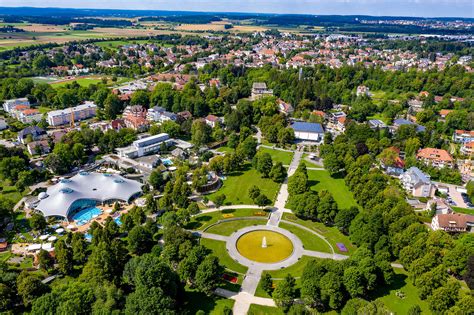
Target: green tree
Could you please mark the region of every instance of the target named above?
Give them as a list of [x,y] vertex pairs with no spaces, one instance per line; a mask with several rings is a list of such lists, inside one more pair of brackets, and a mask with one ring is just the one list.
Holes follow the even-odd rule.
[[270,177],[274,182],[281,183],[284,181],[287,175],[287,174],[286,170],[281,162],[278,162],[274,164],[269,174]]
[[196,285],[198,289],[207,294],[210,295],[220,282],[221,276],[224,269],[219,263],[219,261],[217,257],[210,255],[209,254],[202,262],[197,269],[196,274]]
[[273,289],[273,282],[270,274],[266,272],[262,275],[261,284],[261,285],[263,289],[267,294],[272,295]]
[[32,215],[29,221],[30,225],[33,229],[37,231],[41,231],[45,229],[47,225],[47,223],[43,215],[36,213]]
[[151,248],[153,244],[153,237],[149,230],[145,226],[137,225],[131,229],[128,236],[128,248],[130,252],[134,254],[141,255],[144,253],[148,252]]
[[260,194],[261,193],[259,187],[258,187],[255,185],[254,185],[250,187],[248,193],[249,197],[255,202],[255,200]]
[[276,287],[272,295],[277,305],[282,308],[286,312],[292,306],[296,297],[295,279],[289,273]]
[[21,298],[25,306],[29,306],[33,301],[35,299],[47,292],[47,286],[42,283],[36,276],[30,275],[26,273],[22,274],[18,277],[17,284],[17,291]]
[[66,275],[70,274],[72,271],[74,267],[73,260],[73,253],[72,249],[68,246],[66,244],[63,240],[59,240],[55,245],[55,257],[58,264],[58,268],[60,272]]
[[114,94],[109,94],[105,100],[104,103],[104,112],[105,118],[111,120],[115,119],[120,112],[122,108],[119,98]]
[[227,197],[223,194],[216,196],[214,202],[216,207],[219,208],[224,204],[226,198]]
[[259,194],[255,200],[255,203],[260,207],[264,207],[270,204],[271,204],[271,200],[265,195],[264,194]]
[[195,120],[192,125],[191,130],[191,140],[195,145],[200,146],[209,143],[211,140],[211,134],[212,130],[210,126],[205,123],[205,121],[201,120]]
[[44,270],[48,270],[52,268],[54,263],[53,259],[49,253],[48,251],[41,249],[38,254],[39,267]]
[[269,153],[265,152],[260,152],[255,155],[254,160],[254,165],[257,171],[262,174],[262,177],[267,178],[269,175],[272,169],[273,165],[272,159]]

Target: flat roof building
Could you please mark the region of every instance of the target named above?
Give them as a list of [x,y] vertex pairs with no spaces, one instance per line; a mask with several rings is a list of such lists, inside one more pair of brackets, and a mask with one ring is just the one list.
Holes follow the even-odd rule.
[[318,141],[322,141],[324,138],[324,130],[321,124],[317,123],[301,122],[294,122],[291,126],[291,127],[294,131],[295,135],[295,139],[301,140]]
[[117,148],[116,150],[119,156],[122,157],[134,158],[141,157],[146,155],[155,153],[160,151],[160,148],[163,142],[168,145],[171,141],[169,135],[165,133],[160,134],[140,139],[133,142],[130,146],[122,148]]
[[85,102],[85,103],[77,106],[64,109],[52,111],[48,112],[48,123],[52,126],[58,126],[67,124],[71,123],[71,116],[73,116],[74,121],[79,121],[87,119],[96,116],[97,106],[92,102]]

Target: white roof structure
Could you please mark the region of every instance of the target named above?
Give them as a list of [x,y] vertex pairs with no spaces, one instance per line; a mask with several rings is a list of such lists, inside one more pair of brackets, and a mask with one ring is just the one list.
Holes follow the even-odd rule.
[[36,209],[43,213],[44,216],[56,216],[68,218],[69,212],[75,207],[71,207],[76,201],[83,200],[94,200],[100,202],[105,202],[109,200],[120,200],[128,202],[130,198],[142,192],[141,188],[142,184],[136,181],[127,179],[115,174],[80,172],[80,173],[68,179],[62,179],[55,185],[48,188],[45,196],[40,199]]

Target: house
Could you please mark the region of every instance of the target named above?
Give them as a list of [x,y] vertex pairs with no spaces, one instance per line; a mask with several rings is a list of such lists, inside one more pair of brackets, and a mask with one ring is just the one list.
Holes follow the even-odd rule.
[[369,127],[372,129],[382,129],[387,128],[387,125],[383,122],[381,120],[375,119],[370,119],[372,120],[368,120]]
[[447,109],[443,109],[439,111],[439,116],[440,114],[441,119],[445,119],[449,113],[450,115],[450,113],[454,111],[452,110]]
[[28,108],[30,107],[30,103],[28,99],[26,98],[20,98],[16,99],[13,99],[4,101],[3,106],[4,111],[8,113],[10,113],[15,106],[19,105],[23,105],[28,107]]
[[23,123],[27,124],[41,121],[41,120],[43,116],[37,109],[27,109],[20,111],[17,115],[17,119]]
[[3,130],[8,128],[8,125],[5,119],[4,118],[0,118],[0,130]]
[[460,150],[461,153],[467,155],[473,155],[474,153],[474,141],[470,141],[472,142],[463,143]]
[[149,121],[142,117],[130,116],[123,120],[127,128],[130,128],[140,132],[146,131],[149,127],[150,124]]
[[362,86],[358,86],[356,92],[356,96],[365,96],[370,97],[371,95],[369,88],[367,86],[361,85]]
[[386,170],[387,174],[391,175],[395,175],[399,176],[404,172],[405,162],[400,156],[400,151],[398,148],[394,147],[389,147],[388,150],[390,150],[396,153],[396,156],[393,162],[388,165],[387,161],[381,160],[381,166]]
[[435,211],[436,209],[436,214],[445,214],[452,213],[453,211],[449,205],[448,205],[444,199],[438,198],[434,198],[430,200],[429,199],[426,205],[426,210],[430,210],[434,207]]
[[341,111],[337,112],[335,112],[331,114],[331,118],[330,119],[333,124],[337,124],[338,123],[338,119],[341,117],[346,117],[346,113],[345,113]]
[[192,119],[192,116],[191,112],[187,111],[181,111],[183,112],[178,112],[177,115],[178,115],[178,119],[184,121],[190,119]]
[[273,90],[269,89],[267,89],[267,87],[266,83],[262,82],[255,82],[254,84],[253,82],[251,93],[251,100],[255,100],[261,98],[265,96],[273,96]]
[[294,109],[292,105],[283,101],[284,100],[278,99],[277,102],[278,108],[280,112],[285,114],[288,115],[293,113],[294,111]]
[[214,115],[211,114],[207,116],[206,115],[205,120],[206,124],[213,128],[220,124],[220,118]]
[[324,130],[321,124],[317,123],[301,122],[295,122],[291,124],[291,127],[294,131],[295,135],[295,139],[300,140],[305,140],[321,142],[324,138]]
[[188,157],[188,155],[186,151],[181,148],[175,148],[171,153],[172,156],[180,159],[184,159]]
[[126,119],[129,117],[140,117],[144,119],[148,118],[147,117],[147,109],[144,107],[140,105],[134,105],[132,106],[126,106],[123,113],[123,118]]
[[399,177],[402,185],[405,190],[415,197],[430,197],[434,195],[435,189],[434,185],[432,184],[429,176],[416,167],[411,167]]
[[417,159],[422,161],[426,164],[431,165],[438,168],[442,168],[446,166],[453,167],[453,159],[446,150],[441,149],[429,148],[423,148],[418,151],[417,155]]
[[393,121],[393,124],[390,129],[393,134],[396,130],[398,130],[401,126],[408,125],[412,125],[416,127],[416,131],[419,132],[423,132],[427,129],[425,127],[414,123],[408,120],[402,118],[398,118]]
[[434,216],[431,223],[431,227],[434,231],[438,230],[442,230],[448,232],[462,232],[471,231],[474,226],[474,216],[466,214],[458,213],[449,213],[447,214],[438,214]]
[[19,142],[25,144],[28,136],[32,136],[31,137],[33,141],[40,140],[45,137],[46,137],[46,131],[43,129],[37,126],[30,126],[18,132],[19,133],[17,137]]
[[337,118],[337,120],[335,126],[338,131],[345,132],[345,128],[347,121],[347,117],[345,116]]
[[416,113],[421,111],[423,106],[423,101],[416,99],[412,99],[407,102],[411,111]]
[[0,242],[0,252],[4,252],[8,250],[8,243],[5,239],[5,241]]
[[159,165],[161,160],[159,156],[157,155],[148,155],[150,156],[146,156],[140,157],[134,160],[141,166],[151,170]]
[[30,155],[41,155],[50,153],[51,149],[47,140],[40,140],[38,141],[34,141],[27,144],[27,149]]
[[457,143],[464,143],[474,141],[474,131],[459,130],[455,130],[454,134],[453,135],[453,141]]
[[121,129],[126,128],[126,125],[123,119],[116,119],[111,122],[111,127],[113,130],[117,130],[117,131]]
[[69,124],[72,122],[80,121],[91,118],[96,116],[97,110],[97,105],[94,103],[89,101],[77,106],[59,110],[52,111],[48,112],[47,116],[48,123],[52,126],[59,126]]
[[322,111],[316,110],[315,110],[310,114],[321,117],[322,119],[326,119],[327,117],[326,113]]
[[179,116],[171,112],[166,111],[163,107],[157,106],[154,107],[149,109],[146,118],[150,121],[162,122],[171,120],[172,121],[177,121],[178,117]]

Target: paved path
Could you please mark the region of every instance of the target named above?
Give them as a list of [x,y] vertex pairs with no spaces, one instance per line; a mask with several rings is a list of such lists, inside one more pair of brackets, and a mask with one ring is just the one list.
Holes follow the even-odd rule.
[[326,243],[330,248],[332,252],[332,254],[336,254],[332,245],[327,240],[324,236],[317,232],[312,229],[306,227],[291,221],[283,220],[281,220],[282,222],[292,225],[309,232],[316,235],[317,236],[325,241]]
[[230,237],[217,234],[209,233],[198,231],[192,231],[193,234],[201,237],[214,240],[227,242],[230,239],[228,238]]
[[222,206],[218,208],[209,208],[201,210],[197,215],[201,215],[200,214],[213,212],[225,210],[236,209],[257,209],[261,208],[257,205],[232,205],[228,206]]

